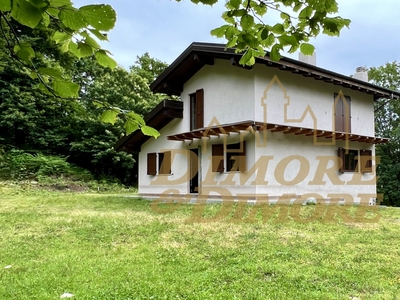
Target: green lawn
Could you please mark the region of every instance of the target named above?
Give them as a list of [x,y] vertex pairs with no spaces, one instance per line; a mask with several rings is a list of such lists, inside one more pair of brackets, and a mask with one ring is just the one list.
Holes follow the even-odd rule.
[[[292,221],[281,223],[272,218],[267,222],[260,221],[247,223],[226,219],[221,221],[195,223],[187,222],[196,206],[184,204],[172,213],[162,214],[155,212],[147,201],[108,195],[38,193],[24,194],[3,193],[0,200],[0,299],[59,299],[64,292],[75,294],[74,299],[400,299],[400,210],[389,208],[378,210],[382,217],[378,223],[344,223],[339,221],[328,223],[317,221],[306,223]],[[208,217],[220,210],[220,205],[208,205],[204,211]],[[306,213],[313,210],[315,206],[303,207]]]

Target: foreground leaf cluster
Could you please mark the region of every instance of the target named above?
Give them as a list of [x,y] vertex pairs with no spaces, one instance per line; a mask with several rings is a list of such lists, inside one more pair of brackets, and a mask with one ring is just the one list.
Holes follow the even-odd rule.
[[[271,59],[276,61],[280,59],[282,51],[292,53],[299,50],[306,55],[312,55],[315,47],[309,43],[311,39],[322,33],[332,36],[338,36],[343,28],[349,26],[350,20],[338,16],[338,3],[334,0],[328,0],[322,1],[310,0],[229,0],[225,4],[226,10],[222,16],[226,24],[211,31],[212,36],[227,39],[227,47],[235,47],[237,52],[244,52],[239,64],[246,65],[253,65],[257,56],[264,56],[266,49],[270,51],[269,55]],[[219,0],[190,0],[194,3],[200,3],[213,6]]]
[[[67,79],[59,69],[51,67],[37,68],[34,59],[40,51],[34,48],[32,44],[16,31],[11,22],[10,18],[27,27],[42,29],[51,27],[55,29],[54,33],[49,38],[60,45],[62,52],[70,52],[78,58],[94,55],[100,65],[112,68],[118,64],[110,57],[108,51],[101,48],[98,41],[107,41],[107,32],[114,27],[116,20],[116,13],[110,5],[87,5],[76,9],[70,0],[2,0],[0,7],[2,18],[4,22],[2,34],[7,40],[10,53],[23,64],[27,73],[33,78],[39,78],[42,90],[49,91],[57,96],[68,98],[77,98],[79,89],[79,85]],[[6,26],[11,34],[6,34],[5,30]]]

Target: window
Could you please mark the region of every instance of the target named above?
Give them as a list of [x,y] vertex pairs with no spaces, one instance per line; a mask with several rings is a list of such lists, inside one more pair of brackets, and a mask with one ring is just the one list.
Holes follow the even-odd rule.
[[226,146],[226,150],[224,154],[224,146],[221,144],[216,144],[212,145],[212,171],[222,173],[225,169],[229,172],[233,172],[237,171],[242,172],[246,170],[246,151],[245,142],[244,141],[234,144],[230,144]]
[[335,93],[334,96],[335,110],[334,108],[335,122],[335,131],[340,132],[345,132],[350,133],[351,131],[351,98],[348,96],[344,96],[340,94],[340,95]]
[[157,173],[160,175],[167,174],[171,174],[171,151],[165,151],[167,152],[157,153],[148,153],[147,156],[147,175],[157,175]]
[[[359,171],[362,173],[372,173],[372,150],[359,150],[361,151],[351,149],[347,150],[343,148],[338,148],[338,157],[340,158],[339,165],[340,165],[339,172],[343,173],[344,172],[355,172]],[[360,165],[360,169],[358,171],[358,165]]]
[[201,89],[196,91],[196,93],[190,95],[190,130],[192,130],[205,127],[204,126],[204,91],[205,90]]

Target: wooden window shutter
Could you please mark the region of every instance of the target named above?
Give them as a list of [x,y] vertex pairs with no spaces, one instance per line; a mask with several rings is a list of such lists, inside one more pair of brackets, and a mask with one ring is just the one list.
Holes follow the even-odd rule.
[[224,149],[223,144],[213,144],[212,147],[212,172],[218,172],[222,173],[224,170]]
[[196,91],[196,127],[195,129],[204,127],[204,90],[202,89],[200,89]]
[[167,152],[160,153],[159,156],[162,157],[162,161],[161,161],[159,174],[171,174],[171,151],[165,151]]
[[361,169],[360,167],[361,173],[372,173],[372,150],[360,150],[360,159]]
[[[344,132],[344,124],[343,119],[344,121],[343,111],[344,113],[343,104],[344,106],[343,101],[341,97],[339,97],[337,102],[335,105],[334,113],[335,115],[335,131],[338,132]],[[336,101],[336,99],[338,96],[338,94],[334,94],[334,101]]]
[[345,153],[345,149],[340,147],[338,149],[338,158],[339,172],[342,173],[344,172]]
[[347,96],[345,96],[346,101],[348,105],[345,105],[345,103],[343,103],[343,120],[344,132],[352,133],[351,132],[351,98]]
[[239,167],[238,171],[242,172],[246,171],[246,166],[247,168],[246,161],[246,144],[244,140],[241,144],[242,150],[243,151],[239,152]]
[[147,156],[147,175],[156,175],[157,173],[157,161],[156,163],[157,158],[157,154],[155,153],[148,153]]

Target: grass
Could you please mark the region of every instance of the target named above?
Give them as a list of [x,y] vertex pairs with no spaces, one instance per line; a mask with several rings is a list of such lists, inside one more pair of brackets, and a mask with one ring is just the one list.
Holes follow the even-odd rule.
[[[115,195],[37,192],[24,194],[3,192],[0,201],[0,299],[59,299],[64,292],[75,294],[74,299],[400,299],[400,210],[389,208],[379,210],[381,217],[378,223],[344,223],[339,221],[327,224],[318,221],[305,223],[291,221],[283,223],[273,221],[249,223],[223,221],[194,223],[187,222],[196,206],[183,205],[171,213],[161,214],[153,210],[149,202]],[[208,205],[204,212],[208,217],[217,214],[220,205]],[[306,206],[306,213],[315,208]]]

